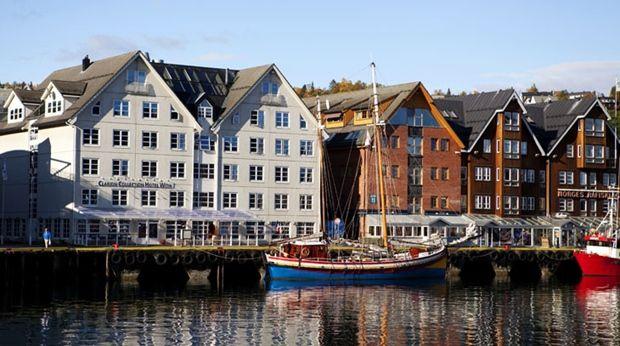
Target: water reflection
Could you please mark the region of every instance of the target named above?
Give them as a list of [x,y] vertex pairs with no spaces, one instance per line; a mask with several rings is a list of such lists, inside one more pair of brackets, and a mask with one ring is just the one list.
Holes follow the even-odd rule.
[[[92,344],[99,343],[156,344],[183,343],[227,345],[258,344],[298,344],[302,345],[335,344],[385,345],[430,343],[435,344],[492,344],[587,343],[620,344],[620,287],[619,283],[585,278],[577,286],[549,283],[516,287],[506,283],[498,283],[488,286],[465,286],[460,283],[429,282],[423,285],[399,285],[389,284],[361,286],[351,284],[331,286],[307,286],[279,283],[266,287],[237,288],[219,292],[208,286],[191,286],[174,289],[145,289],[135,285],[94,288],[85,292],[55,289],[43,290],[49,296],[44,299],[17,292],[4,295],[0,315],[0,344],[47,343]],[[15,294],[21,296],[19,300],[11,299]]]

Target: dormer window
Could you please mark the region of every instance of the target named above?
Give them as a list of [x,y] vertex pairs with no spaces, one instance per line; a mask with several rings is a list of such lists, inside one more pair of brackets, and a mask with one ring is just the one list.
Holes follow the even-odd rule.
[[46,103],[46,113],[49,114],[57,114],[61,112],[62,110],[62,101],[57,95],[55,91],[52,91],[50,94]]
[[279,90],[279,85],[276,83],[272,82],[264,81],[261,86],[262,95],[263,94],[270,94],[277,95]]
[[99,101],[95,102],[91,109],[91,115],[95,116],[99,116],[100,114],[101,107],[101,103],[102,102]]
[[370,117],[370,112],[367,110],[361,110],[355,112],[355,118],[358,119],[369,119]]
[[15,122],[21,121],[24,117],[24,107],[16,107],[9,110],[8,122],[10,123]]
[[146,79],[146,71],[134,70],[129,70],[127,73],[127,84],[144,84]]
[[594,119],[586,118],[585,121],[585,127],[586,135],[589,136],[604,137],[605,121],[602,119]]
[[198,108],[198,114],[199,118],[207,118],[211,119],[213,116],[213,107],[207,102],[203,102]]

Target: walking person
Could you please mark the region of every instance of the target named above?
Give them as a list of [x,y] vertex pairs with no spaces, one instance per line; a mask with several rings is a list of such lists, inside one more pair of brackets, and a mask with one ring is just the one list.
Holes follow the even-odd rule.
[[51,244],[51,239],[52,235],[48,228],[46,226],[43,233],[43,241],[44,239],[45,248],[48,248]]

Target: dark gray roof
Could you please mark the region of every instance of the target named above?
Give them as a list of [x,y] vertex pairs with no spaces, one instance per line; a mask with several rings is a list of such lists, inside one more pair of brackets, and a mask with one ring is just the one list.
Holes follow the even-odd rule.
[[514,89],[508,89],[491,92],[484,92],[470,95],[449,97],[435,99],[434,102],[438,109],[444,112],[452,112],[457,118],[446,118],[466,147],[470,147],[483,130],[485,126],[496,111],[503,108],[508,102],[514,93]]
[[545,150],[548,152],[569,128],[577,116],[584,115],[588,110],[597,100],[596,98],[587,98],[583,99],[577,99],[557,101],[549,103],[526,105],[529,117],[535,122],[536,132]]
[[56,87],[62,95],[80,96],[84,93],[87,83],[78,81],[51,80]]
[[233,81],[238,72],[237,70],[196,66],[173,64],[157,62],[150,63],[191,113],[197,114],[197,107],[205,99],[214,107],[214,116],[217,118],[222,114],[224,101],[228,94]]
[[42,102],[41,99],[43,92],[39,90],[31,90],[19,89],[15,89],[14,91],[16,95],[22,103],[27,104],[39,104]]
[[233,108],[274,64],[265,65],[239,70],[161,63],[152,63],[153,66],[192,114],[196,115],[198,104],[206,98],[214,109],[214,117],[216,121],[226,116],[229,111]]

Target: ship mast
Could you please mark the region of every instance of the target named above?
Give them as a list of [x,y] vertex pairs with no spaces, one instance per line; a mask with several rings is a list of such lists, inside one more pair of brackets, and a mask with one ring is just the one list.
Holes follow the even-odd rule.
[[[323,120],[321,112],[321,103],[320,98],[321,97],[317,96],[317,113],[318,121],[319,125],[317,129],[317,146],[319,157],[319,174],[318,181],[325,179],[324,173],[325,169],[324,165],[322,132],[324,127]],[[321,209],[319,227],[322,229],[323,237],[327,238],[326,229],[326,193],[325,184],[320,184],[320,205]]]
[[371,65],[373,96],[373,111],[375,139],[376,161],[379,177],[378,181],[379,187],[379,200],[381,211],[381,225],[383,245],[386,249],[388,245],[388,235],[386,215],[385,198],[384,176],[382,158],[382,138],[381,127],[384,123],[380,120],[378,96],[376,82],[376,70],[375,63],[372,61]]

